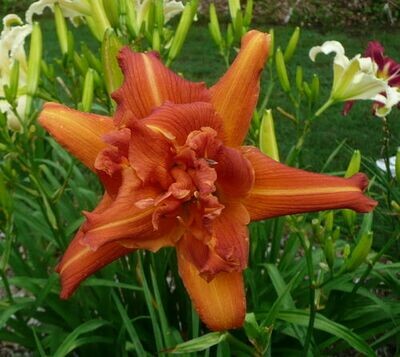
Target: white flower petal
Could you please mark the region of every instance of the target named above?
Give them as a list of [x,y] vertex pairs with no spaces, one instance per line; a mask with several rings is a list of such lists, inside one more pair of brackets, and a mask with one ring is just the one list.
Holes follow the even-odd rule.
[[321,52],[327,55],[333,52],[336,53],[337,58],[338,57],[345,57],[345,51],[341,43],[337,41],[326,41],[320,46],[316,46],[311,48],[309,52],[309,56],[312,61],[315,61],[317,54],[321,53]]
[[183,3],[181,1],[177,1],[173,0],[172,1],[164,0],[164,21],[165,23],[169,21],[169,20],[183,11],[184,7]]

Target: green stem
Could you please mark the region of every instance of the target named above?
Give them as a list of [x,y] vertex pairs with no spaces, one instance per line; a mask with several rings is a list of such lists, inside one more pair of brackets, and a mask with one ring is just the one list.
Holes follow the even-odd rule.
[[313,332],[316,314],[315,295],[315,289],[314,272],[312,254],[312,249],[311,244],[307,244],[305,237],[299,231],[297,234],[301,242],[303,248],[305,252],[305,256],[309,278],[309,294],[310,314],[304,346],[303,355],[307,357],[313,335]]
[[335,102],[332,98],[330,98],[315,112],[314,117],[318,117],[320,115],[327,109]]

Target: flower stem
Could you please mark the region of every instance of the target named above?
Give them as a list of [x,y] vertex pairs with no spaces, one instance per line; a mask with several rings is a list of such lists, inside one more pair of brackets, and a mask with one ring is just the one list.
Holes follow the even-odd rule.
[[320,115],[327,109],[335,102],[332,98],[329,98],[316,112],[314,115],[314,117],[318,117]]

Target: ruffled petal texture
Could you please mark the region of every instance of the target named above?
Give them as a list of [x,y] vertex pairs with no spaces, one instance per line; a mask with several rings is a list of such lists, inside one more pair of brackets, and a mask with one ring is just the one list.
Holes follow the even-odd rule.
[[156,108],[168,101],[178,104],[197,102],[209,102],[210,98],[209,93],[204,84],[191,82],[184,79],[167,68],[160,60],[158,56],[155,52],[143,53],[136,53],[126,47],[121,50],[118,59],[125,78],[124,82],[121,88],[114,92],[112,96],[117,103],[117,110],[115,116],[115,121],[117,125],[129,125],[131,120],[144,118],[150,114]]
[[368,181],[365,175],[359,173],[348,179],[313,173],[286,166],[271,159],[261,153],[258,149],[244,146],[243,151],[245,157],[251,162],[255,172],[255,183],[249,195],[243,202],[250,214],[252,220],[258,220],[285,215],[331,209],[349,208],[359,212],[369,212],[376,206],[377,202],[362,194],[367,185]]
[[46,103],[39,117],[39,122],[55,139],[59,143],[73,155],[90,169],[95,172],[95,160],[100,151],[106,147],[106,143],[102,139],[103,135],[113,130],[114,126],[111,118],[99,115],[86,113],[81,112],[56,103]]
[[225,135],[225,144],[229,146],[238,146],[242,144],[247,134],[254,109],[257,103],[259,92],[259,82],[261,73],[268,55],[269,50],[270,38],[268,34],[256,31],[249,31],[242,39],[240,52],[224,76],[210,89],[211,95],[211,101],[223,121],[223,127]]

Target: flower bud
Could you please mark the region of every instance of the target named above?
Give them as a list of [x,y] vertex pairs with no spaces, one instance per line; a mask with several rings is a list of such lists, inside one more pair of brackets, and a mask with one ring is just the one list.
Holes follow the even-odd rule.
[[303,84],[304,93],[305,93],[307,98],[311,103],[312,99],[312,92],[310,87],[306,81],[304,81]]
[[333,237],[328,236],[324,243],[324,252],[325,258],[329,267],[332,269],[335,261],[336,255],[335,243],[334,242],[332,238]]
[[62,11],[59,4],[55,2],[54,6],[55,26],[59,44],[62,55],[66,55],[68,51],[68,33],[66,21]]
[[76,51],[74,54],[73,61],[74,64],[77,69],[79,70],[80,74],[85,75],[89,67],[89,65],[87,59],[83,56],[79,55]]
[[354,151],[348,166],[344,177],[347,178],[348,178],[354,175],[359,172],[361,163],[361,154],[359,150],[354,150]]
[[392,209],[394,210],[396,214],[400,214],[400,206],[396,201],[392,200],[390,204]]
[[291,61],[290,60],[295,52],[299,41],[300,33],[300,28],[298,27],[296,27],[289,41],[284,53],[284,58],[285,62]]
[[339,239],[340,235],[341,229],[338,225],[333,232],[332,235],[332,240],[335,242]]
[[5,90],[6,98],[11,104],[15,99],[17,95],[19,84],[19,71],[20,67],[19,62],[18,60],[14,60],[11,68],[9,82],[8,88],[9,89]]
[[311,225],[312,229],[314,238],[320,244],[324,242],[325,238],[325,232],[324,228],[320,223],[319,219],[315,218],[313,220],[312,218]]
[[197,0],[192,0],[186,4],[181,16],[177,29],[174,36],[172,40],[171,46],[168,54],[167,65],[168,65],[176,58],[180,51],[182,47],[185,40],[194,17],[196,13],[198,2]]
[[263,116],[260,128],[259,142],[259,146],[262,152],[273,159],[279,162],[279,152],[277,143],[276,138],[274,126],[274,122],[271,109],[265,111]]
[[[361,163],[361,154],[359,150],[354,150],[353,154],[348,166],[344,178],[348,178],[359,172]],[[343,216],[347,225],[351,230],[354,226],[354,225],[356,218],[356,213],[353,211],[348,209],[344,209],[343,211],[342,209]]]
[[164,26],[164,1],[156,1],[155,6],[155,20],[158,30],[158,31],[162,31],[162,30]]
[[91,68],[89,68],[86,74],[84,82],[82,97],[82,107],[81,109],[86,112],[90,112],[92,105],[93,101],[94,87],[94,70]]
[[353,250],[351,255],[346,261],[345,267],[347,271],[353,271],[359,267],[366,259],[370,251],[372,245],[373,239],[373,232],[367,232],[362,234],[359,241]]
[[279,47],[276,51],[275,57],[275,61],[278,78],[283,90],[286,92],[290,92],[290,84],[284,59],[282,52],[280,48]]
[[274,29],[272,27],[268,32],[270,36],[269,54],[268,58],[272,59],[270,60],[272,61],[274,57],[275,43]]
[[343,249],[343,253],[342,254],[345,259],[347,259],[350,254],[351,250],[350,245],[347,243],[346,243]]
[[42,51],[42,35],[39,23],[35,22],[32,29],[30,46],[29,55],[27,75],[27,98],[25,110],[25,114],[28,115],[31,109],[32,97],[35,93],[37,89],[39,81],[41,67]]
[[333,228],[334,219],[334,215],[333,211],[328,211],[325,216],[325,228],[327,232],[332,232]]
[[83,42],[81,45],[81,49],[83,53],[83,54],[88,62],[89,66],[96,70],[97,72],[101,73],[102,71],[102,64],[100,60],[98,58],[89,48],[86,43]]
[[244,9],[243,25],[247,28],[249,27],[252,19],[253,11],[253,0],[247,0],[245,10]]
[[303,92],[303,70],[301,66],[297,66],[296,69],[296,85],[297,89],[300,93]]
[[88,0],[91,7],[91,17],[93,18],[95,26],[96,36],[100,42],[101,41],[102,41],[104,34],[107,29],[111,27],[111,25],[108,19],[103,5],[103,1],[99,0]]
[[120,6],[119,1],[111,0],[102,0],[105,12],[108,19],[112,26],[112,27],[116,28],[120,25],[119,24]]
[[160,52],[161,45],[160,36],[158,29],[156,29],[158,28],[154,29],[152,37],[152,49],[158,52]]
[[241,11],[239,10],[237,14],[233,23],[233,27],[235,39],[236,41],[240,41],[240,40],[243,35],[245,30],[243,26],[243,16]]
[[313,74],[313,76],[311,84],[311,98],[312,102],[316,102],[319,96],[320,84],[318,76],[315,74]]
[[395,173],[396,179],[399,183],[400,181],[400,146],[397,150],[395,164]]
[[223,42],[223,41],[220,29],[218,17],[214,3],[211,3],[209,9],[210,22],[209,23],[209,30],[212,37],[215,43],[220,47],[222,46]]
[[135,6],[135,2],[130,0],[125,0],[126,12],[126,25],[128,30],[131,35],[131,36],[136,37],[138,34],[140,30],[137,25],[137,15]]
[[121,70],[118,64],[117,57],[122,45],[115,33],[112,29],[108,29],[105,34],[102,44],[101,51],[101,57],[104,76],[105,83],[108,94],[110,94],[122,85],[123,79],[123,75]]
[[240,0],[228,0],[228,5],[230,14],[232,21],[233,24],[239,11],[240,13],[241,8],[240,4]]

